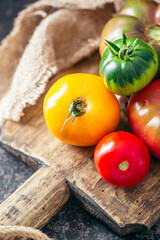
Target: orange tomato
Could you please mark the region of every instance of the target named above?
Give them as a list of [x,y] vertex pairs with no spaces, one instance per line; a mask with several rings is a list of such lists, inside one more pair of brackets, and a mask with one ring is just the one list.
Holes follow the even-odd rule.
[[107,89],[104,85],[100,77],[90,74],[79,73],[67,75],[58,80],[50,89],[46,95],[44,102],[43,111],[45,120],[48,127],[52,134],[57,138],[65,142],[73,145],[82,146],[88,146],[97,144],[102,138],[102,137],[116,129],[119,123],[120,119],[120,108],[119,103],[114,94]]

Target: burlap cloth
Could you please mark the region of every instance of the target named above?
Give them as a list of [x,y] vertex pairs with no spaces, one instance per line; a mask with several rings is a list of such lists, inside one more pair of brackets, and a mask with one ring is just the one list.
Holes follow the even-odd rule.
[[18,121],[23,114],[23,110],[26,106],[35,104],[40,95],[44,92],[46,85],[50,78],[63,69],[68,68],[82,59],[93,53],[98,47],[100,34],[104,25],[112,16],[115,11],[114,5],[111,0],[42,0],[34,3],[21,12],[15,20],[13,29],[9,35],[1,42],[0,49],[0,126],[7,119]]
[[18,122],[23,114],[23,109],[30,105],[34,105],[36,101],[44,91],[47,83],[53,76],[63,69],[68,68],[82,59],[90,55],[98,49],[99,41],[101,32],[106,22],[112,17],[115,12],[125,0],[43,0],[33,3],[24,10],[20,12],[18,16],[15,20],[13,29],[9,35],[1,42],[0,49],[0,127],[4,122],[5,119],[10,119]]

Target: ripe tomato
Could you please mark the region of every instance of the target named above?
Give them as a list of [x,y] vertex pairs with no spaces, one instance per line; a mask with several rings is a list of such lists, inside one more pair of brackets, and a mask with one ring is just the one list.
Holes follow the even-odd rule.
[[104,180],[109,183],[115,186],[120,187],[128,187],[133,186],[137,184],[143,180],[147,174],[149,170],[150,164],[150,155],[148,150],[146,146],[141,139],[132,134],[128,132],[118,131],[120,132],[115,132],[111,133],[106,136],[100,141],[96,147],[94,155],[94,159],[96,167],[99,173]]
[[150,45],[143,41],[139,39],[130,38],[126,38],[125,34],[123,32],[123,39],[119,39],[113,42],[106,41],[109,46],[105,51],[101,59],[99,69],[102,80],[103,79],[104,83],[108,89],[114,93],[122,96],[126,96],[136,92],[143,88],[152,80],[156,73],[158,68],[158,60],[157,55],[154,49]]
[[[121,33],[123,29],[128,38],[138,38],[150,44],[155,50],[158,56],[160,62],[160,46],[159,42],[160,38],[160,2],[159,4],[153,1],[149,0],[127,0],[122,6],[116,16],[110,19],[105,25],[101,35],[100,46],[100,55],[102,56],[104,52],[107,47],[105,44],[105,39],[106,39],[112,42],[116,40],[121,38]],[[159,67],[157,76],[160,76],[160,65]]]
[[133,132],[145,142],[149,149],[152,154],[156,157],[160,159],[160,80],[157,80],[152,82],[147,86],[139,92],[131,96],[127,107],[128,119]]
[[119,123],[120,119],[120,108],[119,103],[114,94],[107,90],[102,81],[100,77],[90,74],[79,73],[75,74],[71,74],[63,77],[56,82],[50,89],[46,96],[44,101],[44,105],[43,109],[45,120],[49,129],[54,136],[63,141],[67,143],[79,146],[87,146],[97,144],[103,136],[110,132],[114,131],[117,127]]

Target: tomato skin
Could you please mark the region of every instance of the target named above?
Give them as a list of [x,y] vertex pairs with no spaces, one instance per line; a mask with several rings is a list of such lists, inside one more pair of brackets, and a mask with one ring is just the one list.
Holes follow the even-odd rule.
[[[56,82],[50,89],[46,95],[44,102],[43,109],[44,117],[47,125],[52,134],[57,138],[65,142],[73,145],[82,146],[89,146],[97,144],[103,136],[110,132],[114,131],[117,127],[119,123],[120,119],[120,108],[119,103],[113,93],[106,89],[100,77],[92,74],[76,73],[78,74],[70,74],[63,77]],[[70,105],[72,101],[81,96],[85,99],[87,104],[85,113],[80,116],[76,117],[73,123],[72,122],[73,118],[68,120],[65,124],[65,122],[69,114],[68,106]]]
[[122,31],[124,30],[125,33],[128,38],[139,38],[145,41],[145,40],[149,39],[142,34],[145,30],[145,24],[134,16],[121,16],[117,15],[109,20],[104,27],[101,34],[100,40],[99,51],[102,58],[103,54],[107,48],[107,46],[105,43],[105,39],[106,39],[112,42],[116,41],[118,39],[122,38]]
[[[107,88],[115,94],[126,96],[136,92],[143,88],[152,80],[156,73],[158,68],[158,60],[157,55],[153,48],[143,41],[138,38],[135,45],[136,49],[131,55],[128,60],[121,59],[119,56],[115,56],[109,49],[106,49],[101,59],[99,68],[100,74]],[[117,40],[113,43],[121,49],[123,48],[123,42],[122,38]],[[127,38],[127,47],[131,46],[135,40],[134,38]]]
[[157,80],[152,82],[138,93],[132,95],[130,99],[128,104],[127,111],[128,118],[132,131],[145,142],[153,156],[154,156],[159,159],[160,159],[160,80]]
[[[160,42],[159,44],[160,38],[160,4],[154,2],[149,0],[129,0],[124,3],[119,11],[116,16],[112,18],[107,22],[102,31],[100,39],[100,43],[99,50],[102,58],[104,52],[107,47],[105,44],[105,39],[113,42],[114,41],[121,38],[121,34],[123,29],[128,38],[138,38],[150,44],[155,50],[160,61]],[[160,76],[160,65],[159,67],[157,76]]]
[[156,10],[156,12],[155,19],[158,24],[160,24],[160,4],[159,4]]
[[133,16],[139,19],[147,24],[151,24],[155,23],[155,16],[156,8],[158,4],[150,0],[129,0],[125,2],[125,3],[121,8],[119,12],[119,15],[128,15]]
[[[130,187],[135,185],[142,181],[146,176],[149,170],[150,166],[150,155],[148,150],[146,146],[143,141],[134,135],[128,132],[118,131],[120,132],[113,132],[107,135],[100,141],[96,147],[94,155],[94,159],[96,167],[99,173],[104,180],[109,183],[115,186],[120,187]],[[128,161],[128,167],[126,170],[122,170],[118,167],[123,161]]]

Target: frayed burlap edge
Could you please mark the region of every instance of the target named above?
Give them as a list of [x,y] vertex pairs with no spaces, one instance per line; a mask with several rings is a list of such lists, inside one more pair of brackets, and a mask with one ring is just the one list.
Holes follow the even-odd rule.
[[[2,70],[0,74],[1,82],[8,84],[5,94],[0,101],[0,126],[7,118],[15,121],[19,121],[21,116],[23,116],[23,109],[30,105],[34,105],[39,97],[43,93],[50,78],[62,70],[70,67],[82,59],[89,56],[98,49],[100,33],[105,23],[111,18],[114,11],[114,8],[110,1],[105,0],[101,1],[95,1],[93,5],[91,1],[79,1],[79,4],[73,4],[74,1],[61,1],[45,0],[39,1],[31,5],[26,9],[21,12],[15,21],[14,27],[12,31],[2,42],[0,48],[1,61],[0,66]],[[93,22],[90,27],[92,29],[91,36],[87,35],[86,39],[81,40],[85,42],[79,43],[80,48],[76,49],[72,54],[72,57],[67,59],[56,59],[56,53],[55,49],[47,48],[48,45],[53,46],[50,40],[43,39],[46,30],[47,32],[53,16],[53,20],[58,20],[58,16],[63,17],[66,21],[68,10],[69,14],[73,14],[73,22],[76,21],[76,17],[80,17],[79,11],[82,11],[85,19],[86,14],[91,14],[91,18],[87,19],[90,24],[91,19]],[[36,46],[40,43],[43,44],[43,48]],[[99,22],[98,29],[95,23],[98,19]],[[79,10],[82,9],[88,9],[92,7],[92,10]],[[101,8],[103,10],[94,10],[97,8]],[[99,17],[94,21],[98,13]],[[34,63],[38,62],[35,68]],[[81,18],[81,22],[86,21]],[[6,82],[10,79],[10,84]],[[16,49],[16,43],[17,44],[18,52]],[[63,4],[65,4],[65,8],[63,8]],[[60,8],[58,12],[56,8]],[[88,11],[85,15],[84,11]],[[37,48],[39,52],[36,54]],[[6,78],[2,77],[6,74]],[[70,7],[75,9],[70,10]],[[82,34],[84,34],[83,29]]]

